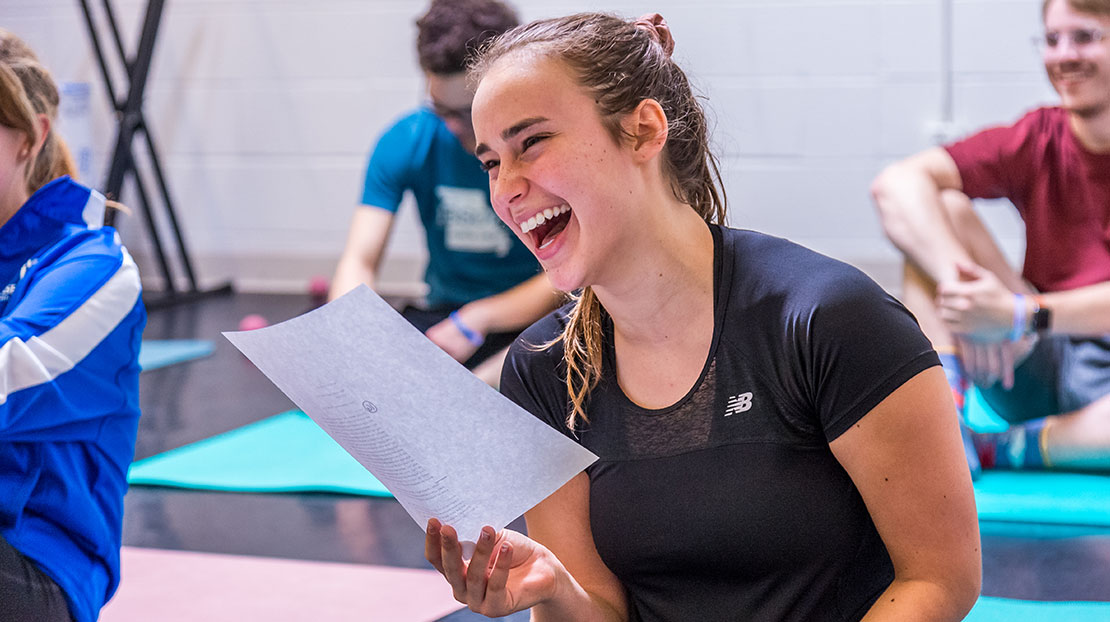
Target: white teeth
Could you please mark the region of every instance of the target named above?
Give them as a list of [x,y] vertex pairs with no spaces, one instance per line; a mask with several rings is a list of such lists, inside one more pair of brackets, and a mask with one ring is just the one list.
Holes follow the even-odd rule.
[[563,204],[555,208],[548,208],[534,215],[526,221],[520,224],[521,232],[527,233],[547,221],[557,216],[561,215],[570,211],[569,205]]

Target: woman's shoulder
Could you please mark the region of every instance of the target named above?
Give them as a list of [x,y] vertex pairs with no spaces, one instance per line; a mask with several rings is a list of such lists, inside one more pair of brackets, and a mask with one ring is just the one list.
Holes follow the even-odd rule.
[[565,377],[564,349],[561,338],[574,303],[570,303],[544,317],[525,330],[510,347],[502,371],[500,390],[508,398],[552,427],[565,434],[569,432],[565,427],[567,396]]
[[83,259],[90,263],[103,263],[111,265],[117,265],[124,261],[127,252],[117,231],[110,227],[91,229],[79,226],[71,226],[66,228],[63,234],[38,260],[44,263],[70,262],[74,260]]
[[768,289],[803,296],[816,295],[820,296],[839,295],[863,290],[873,294],[883,291],[872,279],[856,267],[784,238],[750,230],[723,228],[726,252],[730,258],[733,278],[741,283],[764,291]]
[[572,301],[551,312],[534,323],[523,331],[510,347],[509,356],[514,359],[528,361],[529,365],[545,364],[553,367],[562,361],[564,351],[561,337],[569,321],[570,316],[574,308],[574,302]]

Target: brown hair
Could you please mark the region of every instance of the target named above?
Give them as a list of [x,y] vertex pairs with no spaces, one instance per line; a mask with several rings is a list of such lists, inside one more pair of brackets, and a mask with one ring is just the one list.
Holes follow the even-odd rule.
[[428,10],[418,21],[417,51],[421,68],[426,72],[444,75],[460,73],[465,70],[468,57],[486,41],[518,25],[520,20],[512,8],[497,0],[433,0]]
[[[1110,0],[1062,0],[1072,9],[1079,12],[1101,15],[1110,15]],[[1049,6],[1054,0],[1044,0],[1042,7],[1042,16],[1046,15]]]
[[[50,73],[41,65],[31,49],[20,39],[8,31],[0,29],[0,90],[0,124],[23,132],[33,144],[40,137],[36,117],[40,114],[46,115],[52,122],[56,120],[60,100],[57,88]],[[27,169],[27,186],[29,193],[33,193],[50,181],[63,175],[75,176],[76,170],[73,160],[63,141],[53,130],[53,123],[35,160]]]
[[[727,200],[721,183],[718,162],[709,147],[707,118],[682,69],[669,57],[673,42],[664,20],[658,16],[633,22],[606,14],[586,13],[535,22],[513,29],[483,46],[471,67],[471,76],[478,81],[495,62],[511,54],[524,52],[563,60],[594,98],[603,122],[617,143],[625,138],[620,119],[646,99],[658,101],[668,119],[668,135],[663,154],[663,165],[675,198],[690,205],[707,223],[724,223]],[[563,342],[566,367],[566,384],[570,402],[566,425],[573,430],[577,420],[588,421],[584,405],[590,391],[601,378],[603,308],[592,289],[588,286],[578,294],[566,328],[553,343]]]

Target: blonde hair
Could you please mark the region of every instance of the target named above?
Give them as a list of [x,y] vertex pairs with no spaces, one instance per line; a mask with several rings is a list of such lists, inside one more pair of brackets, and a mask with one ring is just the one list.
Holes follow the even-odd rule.
[[[486,43],[471,64],[471,78],[476,82],[501,58],[523,50],[563,61],[574,72],[580,85],[591,93],[608,131],[617,142],[623,139],[620,119],[647,98],[657,100],[668,118],[668,133],[662,161],[674,197],[692,207],[708,223],[724,223],[727,201],[720,176],[718,163],[709,146],[707,117],[683,70],[670,58],[674,43],[664,20],[658,15],[631,21],[600,13],[583,13],[560,18],[538,21],[515,28]],[[570,401],[566,424],[573,430],[577,421],[588,421],[584,406],[590,390],[598,384],[602,372],[603,308],[592,289],[586,286],[577,296],[563,333],[546,347],[563,342],[566,368],[565,381]]]
[[53,130],[53,122],[57,117],[60,98],[58,90],[50,73],[41,65],[31,49],[20,39],[9,31],[0,29],[0,124],[23,132],[33,145],[41,138],[37,120],[38,115],[44,115],[52,121],[51,129],[47,131],[43,145],[35,159],[27,168],[26,181],[28,192],[33,193],[50,181],[64,175],[76,176],[76,166],[65,143]]

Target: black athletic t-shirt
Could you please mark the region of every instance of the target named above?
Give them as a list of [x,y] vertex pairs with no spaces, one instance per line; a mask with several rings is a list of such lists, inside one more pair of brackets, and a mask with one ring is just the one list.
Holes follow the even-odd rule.
[[590,521],[598,553],[626,588],[633,620],[793,620],[859,620],[894,577],[891,561],[856,487],[829,450],[829,444],[911,377],[940,362],[910,313],[860,271],[785,240],[757,233],[713,227],[715,328],[710,352],[700,378],[687,395],[670,407],[649,411],[629,401],[616,382],[611,323],[606,317],[603,377],[586,404],[589,421],[572,432],[564,425],[570,403],[565,388],[561,343],[542,351],[524,344],[544,344],[561,333],[569,306],[559,310],[530,327],[512,347],[503,371],[502,393],[601,457],[587,471],[590,482]]

